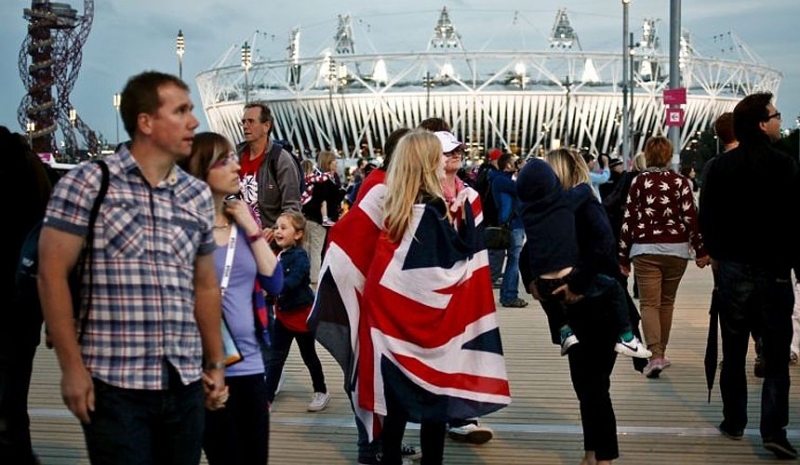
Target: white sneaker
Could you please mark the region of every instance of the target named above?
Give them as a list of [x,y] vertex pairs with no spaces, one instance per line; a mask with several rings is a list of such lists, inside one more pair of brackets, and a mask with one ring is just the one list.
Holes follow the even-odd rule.
[[483,444],[489,441],[493,438],[493,431],[489,428],[482,425],[476,421],[457,427],[450,427],[448,430],[448,434],[451,439],[478,445]]
[[312,412],[317,412],[323,410],[327,405],[331,397],[330,393],[315,392],[313,398],[308,406],[307,411]]
[[632,340],[627,342],[621,340],[616,343],[615,347],[615,351],[620,354],[638,358],[649,358],[652,356],[652,352],[647,349],[644,346],[638,338],[634,336]]

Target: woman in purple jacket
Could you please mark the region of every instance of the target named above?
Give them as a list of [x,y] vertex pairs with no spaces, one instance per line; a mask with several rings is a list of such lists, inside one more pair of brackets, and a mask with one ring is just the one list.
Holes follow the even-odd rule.
[[239,167],[232,144],[219,134],[206,132],[195,135],[191,156],[181,162],[181,166],[192,175],[207,182],[213,194],[216,210],[214,236],[219,247],[215,253],[215,267],[221,282],[223,316],[239,354],[238,360],[226,368],[226,382],[231,396],[223,409],[207,410],[203,448],[210,465],[233,463],[253,465],[265,465],[268,460],[269,416],[267,402],[264,364],[261,352],[265,330],[263,291],[276,296],[282,287],[283,273],[281,266],[262,234],[261,226],[249,206],[238,198],[239,188]]

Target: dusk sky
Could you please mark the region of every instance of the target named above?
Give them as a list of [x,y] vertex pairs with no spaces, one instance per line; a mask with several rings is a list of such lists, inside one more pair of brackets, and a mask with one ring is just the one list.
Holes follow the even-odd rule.
[[[212,67],[229,48],[239,46],[259,31],[255,54],[269,59],[284,59],[291,27],[301,27],[301,56],[320,54],[330,44],[336,29],[338,13],[353,16],[357,53],[424,50],[443,6],[447,8],[467,50],[544,50],[558,8],[566,8],[585,51],[622,52],[622,5],[620,0],[563,0],[559,2],[486,1],[463,0],[438,4],[420,0],[386,4],[363,0],[329,1],[264,2],[221,0],[166,1],[162,0],[100,1],[94,3],[94,22],[83,50],[83,64],[70,100],[83,120],[112,143],[117,140],[113,95],[121,90],[129,76],[150,69],[179,74],[174,41],[179,29],[185,34],[186,48],[183,63],[183,78],[190,84],[201,131],[208,128],[194,81],[197,74]],[[795,128],[800,112],[800,57],[797,22],[800,17],[800,0],[757,2],[750,0],[697,0],[682,2],[682,27],[690,31],[693,44],[706,56],[736,60],[738,55],[719,36],[733,32],[766,65],[783,73],[776,103],[786,128]],[[23,9],[30,6],[31,0],[3,0],[0,4],[0,60],[0,123],[13,131],[24,132],[17,122],[17,109],[25,93],[18,69],[19,50],[26,34],[27,23],[23,18]],[[663,50],[669,47],[669,0],[632,0],[630,6],[630,28],[638,38],[644,18],[656,18]],[[84,0],[61,0],[84,14]],[[120,123],[120,139],[127,139]]]

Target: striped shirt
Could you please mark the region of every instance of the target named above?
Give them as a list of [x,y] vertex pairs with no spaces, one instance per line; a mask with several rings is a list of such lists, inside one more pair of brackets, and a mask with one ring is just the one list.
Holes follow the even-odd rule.
[[[202,345],[194,314],[195,298],[194,281],[196,256],[212,253],[216,247],[212,231],[214,212],[212,196],[207,185],[175,167],[166,179],[153,188],[145,179],[126,146],[116,153],[105,158],[110,170],[110,186],[96,221],[92,265],[94,280],[91,305],[81,346],[83,359],[92,376],[111,385],[128,389],[162,390],[167,388],[167,363],[175,367],[185,385],[201,378]],[[90,209],[99,189],[101,170],[93,163],[84,163],[67,173],[55,186],[45,214],[45,225],[75,235],[86,236]],[[85,274],[81,314],[86,312],[86,289],[89,275]]]

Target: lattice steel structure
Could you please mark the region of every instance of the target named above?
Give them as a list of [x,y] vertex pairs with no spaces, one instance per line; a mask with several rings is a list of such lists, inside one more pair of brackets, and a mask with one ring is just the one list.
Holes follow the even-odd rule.
[[28,92],[23,98],[18,109],[18,121],[21,127],[27,131],[35,151],[39,153],[57,152],[55,133],[60,128],[67,146],[73,149],[77,148],[76,132],[81,135],[89,153],[99,153],[100,143],[95,133],[81,118],[70,102],[70,95],[77,79],[81,64],[83,46],[91,29],[94,12],[94,0],[84,0],[84,13],[82,17],[67,3],[52,3],[47,0],[32,0],[31,7],[24,9],[24,18],[29,22],[27,35],[22,44],[19,56],[19,74]]
[[[275,137],[292,141],[296,149],[314,151],[332,146],[348,155],[378,152],[389,134],[398,127],[415,125],[428,116],[441,116],[452,124],[457,135],[475,148],[502,147],[523,154],[534,153],[568,140],[571,145],[605,153],[615,152],[621,141],[620,115],[622,111],[622,53],[582,50],[565,10],[558,10],[549,49],[514,51],[471,51],[463,49],[460,35],[443,8],[426,51],[356,54],[350,33],[348,53],[336,53],[342,38],[335,34],[331,47],[320,56],[304,57],[299,54],[299,33],[296,29],[290,37],[289,57],[284,60],[260,60],[256,57],[249,71],[250,99],[268,102],[275,114]],[[717,116],[731,109],[740,98],[755,91],[777,91],[782,74],[759,60],[730,32],[725,38],[740,55],[722,59],[701,56],[685,34],[682,52],[682,81],[689,91],[681,142],[684,147],[696,131],[708,128]],[[634,152],[642,149],[646,136],[665,131],[665,109],[661,96],[668,83],[669,58],[659,49],[654,20],[647,20],[640,30],[634,57],[634,88],[631,115]],[[196,76],[201,99],[211,129],[239,142],[243,138],[239,122],[245,94],[243,73],[233,48],[212,67]]]

